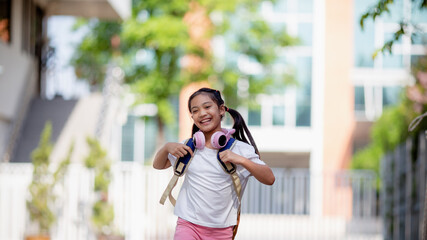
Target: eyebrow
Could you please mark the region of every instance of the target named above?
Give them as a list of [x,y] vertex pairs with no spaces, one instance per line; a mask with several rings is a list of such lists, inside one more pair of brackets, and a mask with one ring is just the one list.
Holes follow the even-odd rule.
[[[201,104],[202,106],[207,104],[211,104],[214,102],[210,101],[206,101],[208,102],[205,102]],[[196,109],[199,108],[198,106],[195,106],[191,107],[192,112],[195,107]]]

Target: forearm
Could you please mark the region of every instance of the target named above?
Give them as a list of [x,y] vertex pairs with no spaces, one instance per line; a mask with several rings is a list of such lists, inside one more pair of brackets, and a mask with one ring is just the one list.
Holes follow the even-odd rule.
[[264,184],[268,185],[272,185],[275,181],[275,177],[272,171],[269,166],[255,163],[250,160],[243,157],[243,162],[242,160],[241,165],[247,169],[258,181]]
[[159,149],[154,158],[153,163],[153,167],[156,169],[165,169],[171,166],[171,165],[168,159],[168,152],[165,144],[163,147]]

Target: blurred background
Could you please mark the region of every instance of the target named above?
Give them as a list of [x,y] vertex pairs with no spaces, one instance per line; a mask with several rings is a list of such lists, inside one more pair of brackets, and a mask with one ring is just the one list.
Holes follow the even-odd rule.
[[[178,0],[170,2],[155,0],[0,0],[0,240],[45,239],[172,239],[177,219],[169,202],[162,206],[158,201],[173,174],[171,170],[155,171],[151,166],[155,151],[167,141],[181,141],[191,136],[191,119],[187,109],[188,96],[200,87],[212,87],[220,90],[228,107],[236,109],[242,114],[259,148],[261,157],[275,172],[275,185],[265,186],[251,178],[244,194],[238,239],[426,239],[426,186],[427,158],[424,114],[427,110],[427,0],[360,0],[356,1],[288,0],[263,1],[251,0]],[[223,126],[232,127],[232,118],[225,118]],[[419,121],[409,130],[410,123],[418,117]]]

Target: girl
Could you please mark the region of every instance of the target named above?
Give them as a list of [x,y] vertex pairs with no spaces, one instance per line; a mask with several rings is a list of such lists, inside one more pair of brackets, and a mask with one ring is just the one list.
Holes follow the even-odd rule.
[[[205,140],[205,147],[194,152],[191,148],[182,143],[167,143],[156,153],[153,163],[154,169],[164,169],[173,165],[178,158],[183,157],[188,153],[194,156],[186,172],[186,176],[180,191],[175,207],[174,212],[178,217],[174,238],[176,240],[204,239],[229,240],[233,238],[233,228],[237,223],[237,219],[239,207],[239,199],[233,186],[233,182],[230,177],[221,167],[217,159],[218,149],[215,149],[211,141],[212,134],[222,130],[221,121],[227,111],[233,117],[235,133],[231,136],[237,140],[233,148],[220,152],[219,156],[224,163],[231,162],[237,166],[237,174],[241,183],[242,195],[249,177],[253,176],[263,184],[272,185],[276,179],[271,169],[259,158],[259,153],[255,143],[242,117],[237,111],[227,108],[218,90],[207,88],[201,88],[190,96],[188,103],[188,108],[194,121],[192,135],[199,131],[203,133]],[[250,141],[250,145],[245,136],[245,132]]]

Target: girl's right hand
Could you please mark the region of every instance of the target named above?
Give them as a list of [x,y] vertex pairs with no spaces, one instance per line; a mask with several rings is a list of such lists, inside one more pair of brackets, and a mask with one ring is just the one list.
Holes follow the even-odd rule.
[[174,156],[178,159],[178,158],[183,157],[188,153],[190,153],[192,157],[193,156],[193,152],[191,148],[185,144],[179,143],[169,142],[171,143],[167,143],[166,146],[167,152]]

